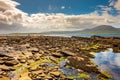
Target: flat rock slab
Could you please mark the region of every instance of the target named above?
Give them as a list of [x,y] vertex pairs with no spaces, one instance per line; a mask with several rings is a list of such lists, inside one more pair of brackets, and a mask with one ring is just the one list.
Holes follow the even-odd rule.
[[63,55],[61,53],[53,52],[52,55],[56,57],[62,57]]
[[76,54],[67,50],[62,50],[61,53],[65,56],[74,56]]
[[0,65],[0,69],[3,70],[7,71],[14,70],[13,67],[9,67],[5,65]]
[[1,53],[0,52],[0,57],[9,57],[9,54]]

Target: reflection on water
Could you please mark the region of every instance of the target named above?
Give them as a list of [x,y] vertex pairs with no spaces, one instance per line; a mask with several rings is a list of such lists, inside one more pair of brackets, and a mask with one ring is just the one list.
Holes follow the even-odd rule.
[[95,54],[96,58],[94,60],[95,63],[98,64],[100,69],[103,70],[107,71],[110,75],[111,74],[112,77],[113,75],[113,79],[111,80],[120,80],[120,53],[114,53],[112,49],[108,49],[108,51],[102,52]]

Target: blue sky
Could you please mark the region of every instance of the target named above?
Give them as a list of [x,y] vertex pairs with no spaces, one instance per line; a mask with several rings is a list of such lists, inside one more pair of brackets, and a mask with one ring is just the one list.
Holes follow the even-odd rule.
[[4,33],[4,32],[8,33],[15,32],[38,32],[56,30],[54,31],[67,30],[80,30],[97,27],[97,26],[102,25],[112,25],[112,26],[120,28],[120,0],[33,0],[0,0],[0,33]]
[[[57,13],[72,14],[78,14],[76,15],[81,14],[85,14],[90,13],[96,10],[101,10],[97,7],[100,5],[108,6],[109,4],[109,0],[33,0],[35,1],[29,0],[15,0],[21,4],[22,5],[20,5],[16,7],[24,11],[25,12],[29,13],[29,14],[41,12],[39,13]],[[60,9],[63,7],[64,7],[64,9]]]

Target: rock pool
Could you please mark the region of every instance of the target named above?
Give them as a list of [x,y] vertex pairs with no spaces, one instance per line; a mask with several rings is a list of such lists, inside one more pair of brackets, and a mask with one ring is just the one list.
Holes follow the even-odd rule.
[[111,48],[109,49],[104,52],[100,52],[94,55],[96,56],[96,58],[92,60],[99,66],[100,69],[105,71],[109,73],[113,78],[110,80],[120,80],[120,53],[114,53],[112,49]]

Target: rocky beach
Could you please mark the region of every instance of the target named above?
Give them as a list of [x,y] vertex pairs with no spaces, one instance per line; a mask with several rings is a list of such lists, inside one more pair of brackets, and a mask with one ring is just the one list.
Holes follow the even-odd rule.
[[120,52],[120,37],[109,37],[93,36],[89,38],[85,37],[76,37],[74,36],[70,37],[50,36],[0,36],[0,80],[108,80],[112,78],[112,76],[108,73],[104,71],[99,70],[98,65],[94,63],[94,62],[90,60],[95,58],[94,53],[99,52],[107,50],[108,48],[112,48],[114,52]]

